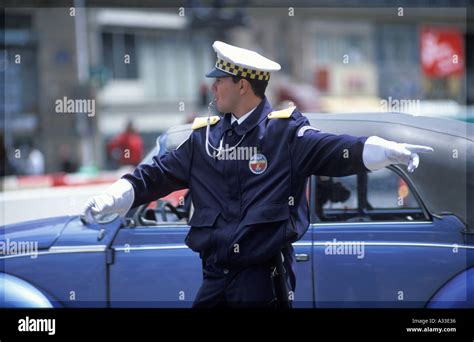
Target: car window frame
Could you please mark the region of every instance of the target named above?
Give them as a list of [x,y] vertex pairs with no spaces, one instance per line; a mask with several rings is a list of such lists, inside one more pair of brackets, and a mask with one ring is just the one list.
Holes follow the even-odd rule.
[[151,201],[141,205],[133,209],[129,210],[126,216],[126,223],[127,221],[126,227],[131,228],[147,228],[145,229],[156,227],[166,227],[172,225],[178,227],[189,227],[189,219],[185,222],[180,221],[158,222],[146,219],[142,216],[144,211],[150,203],[155,201]]
[[[330,221],[330,222],[321,220],[316,213],[316,188],[317,180],[315,175],[310,177],[310,220],[311,224],[364,224],[371,223],[369,224],[386,223],[410,223],[431,222],[433,221],[433,217],[420,195],[418,190],[415,184],[402,168],[397,165],[391,165],[386,168],[393,172],[398,176],[403,179],[409,188],[411,194],[413,194],[414,198],[417,202],[424,217],[424,221],[404,221],[400,220],[396,221],[385,220],[371,221],[366,222],[362,221],[361,222],[353,221],[355,222],[339,221]],[[364,215],[370,216],[370,212],[364,211]],[[359,189],[359,185],[357,183],[357,189]],[[336,178],[342,178],[341,176]]]

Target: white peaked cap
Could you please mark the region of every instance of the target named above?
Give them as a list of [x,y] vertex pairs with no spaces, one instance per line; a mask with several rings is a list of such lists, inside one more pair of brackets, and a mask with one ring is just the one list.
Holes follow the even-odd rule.
[[252,79],[263,80],[268,81],[270,77],[270,72],[280,70],[281,66],[277,63],[265,57],[254,51],[238,47],[219,41],[214,41],[213,48],[217,55],[217,60],[214,69],[209,72],[206,76],[209,77],[222,77],[232,75]]

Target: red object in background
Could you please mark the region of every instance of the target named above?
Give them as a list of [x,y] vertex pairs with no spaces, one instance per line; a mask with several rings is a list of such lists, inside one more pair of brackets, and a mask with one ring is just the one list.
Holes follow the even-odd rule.
[[111,184],[119,179],[116,174],[105,174],[99,175],[92,177],[79,174],[54,173],[49,175],[51,182],[50,186],[56,187],[59,186],[66,186],[70,187],[74,186],[78,187],[83,186],[105,184]]
[[316,112],[320,110],[319,94],[317,90],[314,86],[305,84],[295,84],[285,83],[280,86],[277,90],[276,95],[277,103],[281,103],[287,101],[293,102],[296,107],[301,111],[312,111]]
[[[176,207],[183,204],[184,197],[186,196],[189,190],[188,189],[184,189],[182,190],[178,190],[169,194],[159,200],[163,201],[168,202],[172,204],[172,205]],[[146,207],[149,208],[155,208],[156,206],[156,202],[158,201],[153,201]]]
[[314,83],[317,89],[322,92],[327,92],[329,89],[329,71],[325,68],[320,68],[315,71]]
[[[132,165],[136,166],[141,162],[143,155],[143,143],[142,139],[140,135],[134,132],[123,132],[111,141],[107,146],[107,147],[109,153],[116,148],[120,149],[120,165]],[[127,148],[129,153],[124,153]]]
[[454,28],[445,28],[425,27],[421,29],[420,48],[421,63],[423,72],[426,76],[438,78],[442,78],[454,75],[458,75],[464,73],[464,60],[463,37],[460,31]]
[[408,207],[408,206],[405,200],[409,195],[410,194],[408,185],[407,184],[404,180],[400,178],[399,181],[398,192],[398,196],[399,200],[401,197],[402,201],[402,207]]

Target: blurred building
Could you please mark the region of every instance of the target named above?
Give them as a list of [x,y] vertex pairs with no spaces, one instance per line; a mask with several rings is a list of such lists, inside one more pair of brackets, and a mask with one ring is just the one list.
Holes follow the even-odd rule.
[[[232,44],[261,51],[282,65],[282,71],[272,76],[268,95],[276,106],[282,92],[302,102],[310,98],[309,110],[348,111],[355,108],[380,110],[380,99],[448,100],[461,105],[474,102],[474,85],[466,84],[466,66],[471,67],[464,50],[460,50],[460,69],[442,74],[422,63],[422,39],[426,33],[435,32],[447,42],[440,41],[434,52],[460,39],[463,47],[467,41],[472,41],[473,33],[466,30],[466,8],[450,8],[450,1],[437,1],[438,8],[398,8],[295,8],[292,16],[288,7],[185,10],[184,15],[177,9],[149,9],[87,8],[72,14],[69,8],[7,9],[5,27],[6,60],[5,77],[5,139],[8,150],[32,140],[45,155],[46,172],[59,171],[61,160],[58,147],[65,143],[71,146],[71,153],[84,164],[106,165],[105,146],[107,140],[122,130],[129,119],[133,119],[137,129],[143,136],[147,147],[152,145],[158,133],[175,124],[183,123],[190,114],[205,114],[202,104],[203,75],[213,65],[215,56],[211,48],[214,39],[223,39]],[[56,101],[65,97],[72,99],[95,99],[95,115],[57,113]],[[436,62],[442,66],[443,58]]]
[[[339,103],[344,98],[366,98],[368,104],[375,102],[369,99],[379,99],[374,103],[380,103],[380,99],[453,100],[460,104],[472,103],[474,99],[473,93],[465,94],[469,87],[466,83],[466,60],[465,41],[472,40],[473,32],[466,32],[466,8],[449,8],[449,1],[445,1],[446,8],[344,8],[294,8],[294,18],[289,17],[288,9],[260,9],[248,10],[255,24],[249,29],[241,29],[236,39],[244,43],[253,37],[254,46],[259,46],[282,64],[283,70],[290,74],[295,81],[311,84],[317,89],[323,99],[337,98]],[[444,56],[444,60],[436,60],[439,64],[451,59],[453,54],[458,54],[459,68],[451,73],[439,74],[428,72],[422,64],[422,40],[427,30],[434,30],[447,41],[439,41],[433,52],[427,51],[434,59],[443,57],[441,49],[453,41],[461,43],[461,49],[450,51],[452,55]],[[441,2],[436,6],[443,7]]]
[[[7,152],[12,158],[23,159],[27,157],[26,151],[21,147],[32,144],[45,154],[46,173],[57,170],[59,166],[58,146],[64,143],[74,146],[80,146],[79,141],[84,132],[79,131],[79,118],[74,115],[57,113],[55,109],[55,101],[65,96],[73,97],[79,86],[77,71],[75,36],[75,25],[66,9],[7,9],[5,15],[5,43],[6,53],[1,56],[5,58],[5,110],[3,124]],[[81,152],[79,147],[75,152],[77,157]],[[94,127],[91,119],[89,130]]]
[[[76,147],[70,151],[87,164],[97,160],[100,167],[105,161],[105,141],[123,129],[129,119],[133,118],[138,131],[145,137],[148,146],[153,145],[158,133],[173,125],[184,123],[187,113],[199,110],[199,88],[204,74],[214,62],[210,49],[211,40],[205,34],[193,35],[186,29],[186,18],[158,10],[131,10],[86,8],[81,14],[84,25],[78,25],[76,12],[72,17],[69,8],[8,9],[6,25],[6,103],[5,124],[7,149],[11,150],[25,142],[34,141],[46,155],[47,172],[59,170],[59,158],[57,149],[63,142]],[[95,115],[56,113],[55,102],[64,98],[73,99],[95,99]],[[86,81],[81,80],[80,68],[86,69]]]
[[193,35],[187,29],[186,19],[175,12],[153,10],[88,9],[88,17],[90,62],[93,73],[93,82],[97,87],[97,100],[99,107],[98,127],[104,141],[124,129],[127,120],[133,118],[135,126],[144,138],[147,148],[154,144],[158,133],[174,125],[184,123],[188,113],[199,111],[200,94],[199,90],[204,74],[213,62],[209,47],[212,41],[205,35]]

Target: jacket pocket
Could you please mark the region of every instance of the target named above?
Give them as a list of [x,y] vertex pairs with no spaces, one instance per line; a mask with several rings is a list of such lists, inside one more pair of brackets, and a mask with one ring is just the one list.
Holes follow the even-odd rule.
[[196,208],[189,222],[190,228],[186,237],[185,240],[186,245],[196,252],[203,253],[213,248],[213,233],[215,229],[217,219],[220,213],[219,209],[209,208]]
[[231,239],[231,243],[227,251],[227,257],[231,264],[238,265],[264,264],[271,260],[283,248],[285,239],[286,228],[289,217],[289,207],[287,203],[270,203],[261,206],[249,208],[246,215],[240,224],[234,232]]
[[290,216],[288,203],[270,203],[262,206],[254,207],[249,208],[245,217],[243,221],[243,225],[253,225],[265,223],[275,222],[288,220]]
[[218,209],[210,208],[196,208],[194,213],[189,222],[190,227],[214,227],[215,223],[220,212]]

